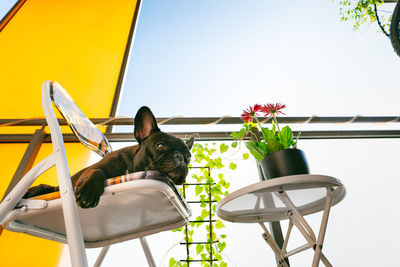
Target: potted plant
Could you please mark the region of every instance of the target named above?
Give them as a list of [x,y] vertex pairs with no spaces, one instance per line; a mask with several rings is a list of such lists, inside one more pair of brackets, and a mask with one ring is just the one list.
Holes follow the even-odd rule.
[[[230,135],[236,140],[240,140],[249,139],[244,143],[255,159],[259,160],[265,178],[268,179],[284,176],[309,173],[308,166],[303,150],[297,149],[297,145],[298,137],[294,139],[292,130],[288,125],[280,129],[276,115],[284,114],[282,111],[286,106],[280,103],[262,105],[256,104],[243,111],[241,117],[244,122],[242,127],[239,132],[234,132]],[[270,117],[272,125],[272,130],[267,127],[263,127],[259,119],[260,116],[266,117]]]

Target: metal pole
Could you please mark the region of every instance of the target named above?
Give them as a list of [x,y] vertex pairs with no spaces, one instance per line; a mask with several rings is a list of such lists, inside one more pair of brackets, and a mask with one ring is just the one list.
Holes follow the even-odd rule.
[[[284,240],[282,230],[281,225],[279,221],[275,221],[277,222],[269,222],[269,226],[271,234],[273,238],[278,245],[280,249],[282,249],[284,244]],[[257,167],[260,179],[260,181],[262,181],[266,180],[261,169],[261,167],[259,163],[257,161]],[[289,259],[288,258],[284,258],[284,260],[288,267],[290,267]],[[277,263],[281,262],[280,261],[280,260],[277,256],[276,259]],[[273,205],[273,203],[268,203],[269,206]]]
[[61,198],[61,202],[69,248],[72,266],[77,267],[86,267],[88,266],[82,232],[75,200],[75,196],[71,180],[64,144],[62,133],[52,106],[52,101],[50,97],[50,90],[52,89],[53,85],[51,81],[47,81],[42,84],[42,106],[51,134],[53,149],[53,154],[56,165],[56,170],[58,179]]
[[[45,135],[44,129],[45,125],[43,125],[41,129],[35,131],[29,144],[15,172],[13,177],[10,182],[0,202],[1,203],[4,199],[20,181],[25,174],[31,169],[39,151],[44,139]],[[4,229],[3,225],[0,225],[0,237]]]
[[107,254],[108,250],[109,250],[110,246],[106,246],[104,247],[103,247],[94,265],[92,266],[95,267],[100,267],[104,259]]
[[150,250],[146,239],[144,238],[146,237],[140,237],[140,241],[146,257],[149,267],[154,267],[156,266],[152,255]]

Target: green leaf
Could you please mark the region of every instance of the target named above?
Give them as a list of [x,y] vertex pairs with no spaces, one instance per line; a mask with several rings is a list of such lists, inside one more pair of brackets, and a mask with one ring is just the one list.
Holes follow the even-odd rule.
[[195,189],[195,193],[197,197],[203,190],[203,186],[199,185],[196,185]]
[[243,159],[246,160],[249,158],[249,154],[247,153],[243,153]]
[[207,209],[203,209],[201,213],[201,215],[202,219],[203,219],[209,216],[209,211]]
[[243,128],[238,132],[232,132],[231,135],[233,139],[238,140],[242,139],[244,136],[246,131],[247,130]]
[[177,262],[174,258],[170,258],[169,263],[169,267],[173,267],[177,265],[174,264]]
[[284,149],[290,148],[294,143],[293,139],[293,135],[292,131],[289,126],[285,126],[279,133],[278,135],[282,145],[283,145]]
[[283,149],[283,145],[278,142],[278,141],[274,139],[269,139],[271,140],[267,140],[266,149],[268,152],[268,154],[278,151]]
[[237,164],[236,164],[232,162],[231,162],[229,166],[230,169],[235,170],[237,168]]
[[228,151],[229,147],[229,146],[223,143],[220,145],[220,153],[224,153],[224,152]]
[[219,229],[226,227],[225,226],[221,220],[217,219],[215,225],[216,228]]
[[236,142],[232,142],[231,145],[234,149],[235,148],[238,146],[238,142],[234,141]]
[[263,135],[265,138],[265,140],[270,139],[276,139],[275,132],[276,131],[271,130],[268,128],[262,128]]
[[261,148],[257,147],[256,143],[254,142],[246,142],[246,146],[250,152],[256,159],[261,160],[265,157],[266,153]]
[[204,249],[204,245],[200,244],[197,244],[196,249],[196,251],[197,255],[201,253]]
[[223,251],[226,246],[226,242],[220,242],[219,241],[218,246],[219,251]]

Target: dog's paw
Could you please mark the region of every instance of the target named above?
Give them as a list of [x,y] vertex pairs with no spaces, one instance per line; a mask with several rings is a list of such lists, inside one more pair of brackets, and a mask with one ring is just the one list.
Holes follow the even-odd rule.
[[84,172],[79,178],[75,186],[75,195],[77,204],[82,208],[92,208],[97,206],[99,202],[100,198],[104,191],[104,182],[106,179],[105,175],[103,171],[99,169],[95,169],[91,170],[89,169]]
[[55,192],[59,190],[59,188],[54,186],[44,184],[40,184],[40,185],[29,188],[28,190],[23,197],[25,199],[49,193]]

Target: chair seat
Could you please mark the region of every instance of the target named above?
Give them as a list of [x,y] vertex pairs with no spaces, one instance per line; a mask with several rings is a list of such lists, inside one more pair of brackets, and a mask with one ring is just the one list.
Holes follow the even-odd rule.
[[[129,181],[131,177],[141,177],[136,174],[124,175],[126,182],[107,186],[97,207],[88,209],[78,208],[78,211],[85,247],[89,248],[100,247],[164,231],[178,228],[186,224],[191,214],[190,209],[172,182],[166,176],[153,179],[142,179]],[[52,200],[23,200],[20,207],[15,209],[5,224],[5,228],[10,231],[21,232],[51,240],[67,243],[65,226],[60,198]],[[45,208],[39,208],[42,204]]]

